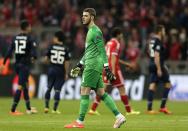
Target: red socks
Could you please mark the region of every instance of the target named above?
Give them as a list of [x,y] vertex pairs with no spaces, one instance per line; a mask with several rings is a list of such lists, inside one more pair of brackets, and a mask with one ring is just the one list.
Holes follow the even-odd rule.
[[101,100],[102,99],[98,96],[97,95],[93,104],[92,103],[92,108],[90,108],[94,111],[96,111],[97,108]]
[[[129,106],[128,97],[127,95],[123,95],[122,97],[121,95],[121,100],[125,106],[125,108],[127,112],[131,112],[131,107]],[[101,100],[102,99],[98,96],[97,95],[93,104],[92,103],[92,108],[90,108],[94,111],[96,111],[97,108]]]
[[128,97],[127,95],[123,95],[122,97],[121,95],[121,100],[125,106],[125,108],[127,112],[131,112],[131,107],[129,106]]

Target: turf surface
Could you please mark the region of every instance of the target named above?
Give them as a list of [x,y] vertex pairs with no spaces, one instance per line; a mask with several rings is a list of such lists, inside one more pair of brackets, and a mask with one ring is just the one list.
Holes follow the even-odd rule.
[[[91,131],[105,131],[116,130],[112,128],[115,119],[111,112],[107,109],[103,103],[99,106],[98,111],[103,115],[97,116],[92,116],[88,115],[86,116],[85,127],[84,129],[64,129],[64,125],[71,122],[76,119],[78,115],[79,101],[73,100],[70,101],[66,100],[62,100],[60,104],[59,108],[62,114],[58,115],[49,113],[44,115],[43,110],[44,105],[42,100],[34,99],[31,101],[33,106],[35,106],[39,112],[38,114],[30,115],[25,114],[22,116],[11,116],[9,113],[10,107],[12,103],[12,98],[0,98],[0,131],[70,131],[74,130]],[[146,101],[132,102],[131,103],[132,107],[136,110],[140,110],[142,114],[135,116],[126,116],[127,120],[126,124],[121,127],[118,131],[177,131],[188,131],[188,102],[168,102],[168,106],[174,114],[170,115],[159,114],[155,115],[149,115],[145,114]],[[19,103],[18,110],[20,111],[25,112],[25,105],[23,100]],[[117,105],[121,112],[125,114],[125,111],[121,102],[117,101]],[[160,101],[154,101],[154,109],[158,110],[159,104],[160,106]],[[52,100],[51,104],[54,102]]]

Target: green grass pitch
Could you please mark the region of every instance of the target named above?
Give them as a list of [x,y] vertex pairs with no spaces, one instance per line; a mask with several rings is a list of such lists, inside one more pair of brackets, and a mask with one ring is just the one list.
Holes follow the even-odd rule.
[[[163,115],[165,114],[149,115],[145,114],[146,101],[140,101],[136,102],[132,101],[130,102],[132,106],[135,110],[140,110],[142,114],[135,116],[137,115],[131,116],[127,116],[127,122],[119,129],[113,129],[112,127],[115,119],[111,112],[107,108],[103,103],[99,106],[98,111],[103,115],[97,116],[93,116],[87,115],[85,121],[85,129],[64,129],[64,125],[71,122],[77,118],[78,114],[79,105],[79,101],[75,100],[61,100],[59,108],[62,114],[58,115],[49,113],[50,114],[44,114],[43,111],[44,104],[42,100],[34,99],[31,100],[32,106],[36,107],[38,111],[38,114],[30,115],[25,114],[22,116],[13,116],[9,115],[9,110],[12,103],[12,98],[0,98],[0,131],[70,131],[74,130],[91,131],[108,131],[112,130],[125,131],[188,131],[188,102],[175,102],[169,101],[168,106],[174,114],[170,115]],[[18,108],[19,111],[25,112],[25,105],[23,100],[20,101]],[[123,114],[125,114],[124,107],[120,101],[116,101],[118,107]],[[161,101],[154,101],[154,109],[158,109]],[[53,102],[51,100],[51,105]]]

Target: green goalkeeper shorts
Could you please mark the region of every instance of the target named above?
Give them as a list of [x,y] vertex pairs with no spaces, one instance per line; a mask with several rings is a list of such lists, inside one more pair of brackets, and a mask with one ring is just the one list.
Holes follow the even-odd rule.
[[102,73],[99,73],[98,71],[91,69],[87,69],[83,71],[82,77],[82,81],[81,86],[84,87],[89,87],[95,90],[98,88],[104,88],[104,84],[102,78]]

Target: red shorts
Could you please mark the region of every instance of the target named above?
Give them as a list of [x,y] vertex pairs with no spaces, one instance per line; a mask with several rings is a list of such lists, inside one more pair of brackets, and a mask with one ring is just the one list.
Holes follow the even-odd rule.
[[117,88],[124,85],[124,80],[121,70],[117,70],[116,73],[115,77],[116,75],[116,80],[114,80],[114,81],[110,83],[107,79],[106,74],[105,76],[105,71],[103,71],[103,82],[107,85],[112,85],[113,87],[117,87]]

